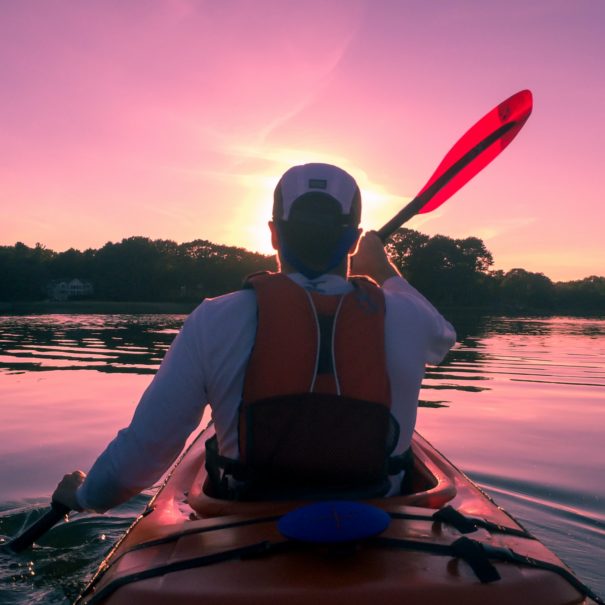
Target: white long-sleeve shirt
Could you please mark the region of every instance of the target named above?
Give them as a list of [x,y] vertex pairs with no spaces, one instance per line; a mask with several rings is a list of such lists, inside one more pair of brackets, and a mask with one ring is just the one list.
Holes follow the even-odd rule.
[[[254,290],[241,290],[212,299],[207,299],[192,312],[174,341],[154,378],[142,396],[129,426],[121,430],[94,464],[76,495],[82,508],[102,512],[125,501],[156,482],[176,459],[189,436],[199,425],[206,405],[210,404],[221,454],[238,459],[238,416],[246,368],[255,338],[257,323],[257,305]],[[402,453],[409,447],[415,425],[419,391],[426,364],[438,364],[455,342],[455,330],[424,297],[402,277],[392,277],[383,284],[386,305],[385,328],[385,345],[392,400],[391,410],[401,429],[395,453]],[[300,274],[288,274],[291,279],[305,288],[332,295],[347,293],[353,285],[338,275],[325,275],[311,281]]]

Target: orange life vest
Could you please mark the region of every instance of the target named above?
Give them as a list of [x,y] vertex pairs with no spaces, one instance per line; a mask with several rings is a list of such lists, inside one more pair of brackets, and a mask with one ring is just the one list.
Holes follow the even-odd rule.
[[334,296],[307,291],[281,273],[260,273],[247,278],[247,286],[254,289],[258,305],[258,324],[255,342],[247,367],[239,416],[240,461],[233,461],[217,455],[219,466],[245,486],[243,497],[256,499],[261,494],[287,494],[291,498],[293,491],[310,498],[314,493],[354,493],[356,497],[383,495],[389,487],[388,475],[399,472],[403,466],[390,457],[398,439],[399,427],[390,412],[391,400],[384,341],[385,302],[381,289],[367,278],[352,278],[354,290],[344,295]]

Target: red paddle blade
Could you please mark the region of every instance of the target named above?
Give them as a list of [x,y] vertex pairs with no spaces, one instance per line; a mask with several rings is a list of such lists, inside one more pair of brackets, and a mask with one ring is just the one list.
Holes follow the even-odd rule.
[[515,137],[529,117],[532,110],[532,96],[530,90],[522,90],[501,103],[480,120],[455,144],[442,161],[433,175],[417,196],[376,232],[380,239],[384,242],[402,225],[416,214],[429,212],[437,208],[457,191],[497,156]]
[[[432,176],[416,197],[419,198],[451,169],[459,162],[464,165],[418,210],[418,213],[427,213],[437,208],[456,192],[495,158],[515,137],[529,117],[532,110],[532,93],[528,90],[522,90],[501,103],[482,118],[464,134],[446,155]],[[468,164],[463,161],[467,155]]]

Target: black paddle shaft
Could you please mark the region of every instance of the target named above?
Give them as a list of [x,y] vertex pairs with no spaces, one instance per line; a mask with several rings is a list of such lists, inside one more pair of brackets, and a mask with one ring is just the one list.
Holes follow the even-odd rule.
[[458,174],[484,151],[490,146],[501,138],[514,127],[518,125],[518,121],[512,121],[503,125],[480,142],[457,161],[448,169],[427,189],[422,194],[417,196],[388,222],[376,232],[383,243],[402,225],[414,216],[448,183]]
[[54,525],[62,519],[70,511],[69,507],[55,501],[51,502],[51,509],[43,516],[29,527],[22,533],[7,544],[7,547],[14,552],[18,553],[30,547],[34,542],[38,538],[48,531]]

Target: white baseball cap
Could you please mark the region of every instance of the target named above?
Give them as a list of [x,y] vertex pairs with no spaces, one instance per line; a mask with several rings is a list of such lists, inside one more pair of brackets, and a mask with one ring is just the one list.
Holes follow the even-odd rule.
[[[309,220],[323,222],[323,218],[329,217],[332,222],[336,214],[341,225],[358,225],[361,217],[361,197],[359,188],[354,178],[347,172],[333,165],[321,163],[311,163],[292,167],[286,171],[278,183],[274,192],[273,219],[278,221],[301,220]],[[327,214],[322,211],[328,210]]]

